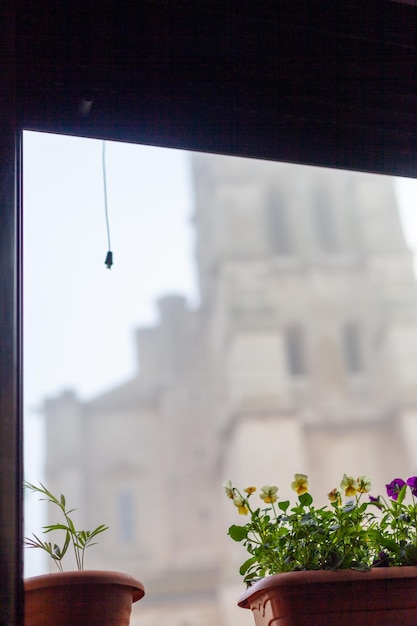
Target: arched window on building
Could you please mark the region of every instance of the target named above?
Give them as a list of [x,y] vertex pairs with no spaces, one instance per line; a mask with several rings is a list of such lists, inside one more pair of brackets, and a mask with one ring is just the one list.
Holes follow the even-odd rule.
[[305,334],[303,328],[299,325],[292,325],[285,330],[286,354],[289,373],[295,376],[303,376],[307,374],[307,366],[306,347]]
[[273,254],[280,255],[284,255],[288,256],[294,254],[294,243],[292,239],[292,235],[289,220],[288,209],[281,195],[276,190],[269,195],[267,207],[267,225],[270,243]]
[[315,193],[313,201],[313,219],[317,237],[320,249],[326,253],[334,253],[339,251],[340,247],[340,243],[338,239],[336,215],[335,210],[330,203],[330,199],[325,192],[320,190]]
[[348,371],[353,374],[362,372],[364,370],[363,347],[362,334],[360,326],[357,322],[347,322],[343,328],[343,352],[345,364]]

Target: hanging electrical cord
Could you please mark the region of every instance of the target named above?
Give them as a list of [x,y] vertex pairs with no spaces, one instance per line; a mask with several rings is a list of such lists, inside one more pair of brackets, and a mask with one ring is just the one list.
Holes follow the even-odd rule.
[[103,139],[102,146],[102,162],[103,178],[104,196],[105,212],[107,232],[108,246],[108,250],[105,261],[105,264],[108,269],[111,269],[113,262],[113,254],[111,250],[109,221],[108,212],[107,190],[106,169],[105,146],[105,142]]

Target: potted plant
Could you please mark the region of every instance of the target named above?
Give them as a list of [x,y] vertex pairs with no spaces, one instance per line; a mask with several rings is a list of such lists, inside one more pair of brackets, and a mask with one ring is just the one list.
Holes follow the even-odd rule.
[[417,620],[417,477],[410,477],[407,481],[397,478],[387,485],[387,497],[370,495],[371,481],[365,476],[355,477],[344,475],[339,488],[328,492],[329,505],[317,508],[309,491],[308,477],[304,474],[296,474],[291,486],[298,496],[293,504],[288,500],[279,501],[277,486],[264,485],[259,493],[263,505],[253,505],[253,496],[258,489],[250,486],[241,491],[227,481],[223,484],[226,494],[241,515],[249,516],[249,521],[243,525],[231,525],[228,533],[233,540],[242,542],[250,556],[239,569],[248,587],[239,600],[239,606],[253,610],[256,626],[306,626],[389,625],[416,626]]
[[[141,582],[126,574],[119,572],[84,570],[84,558],[86,548],[96,544],[95,538],[109,528],[103,524],[91,531],[77,530],[70,516],[75,509],[68,510],[64,496],[56,497],[41,483],[37,486],[25,481],[25,488],[41,495],[42,499],[56,505],[62,514],[62,522],[46,526],[42,529],[47,534],[53,531],[60,531],[64,533],[64,539],[61,546],[49,541],[43,541],[33,533],[32,538],[24,538],[27,547],[44,550],[52,558],[59,571],[55,573],[28,578],[24,581],[25,593],[25,626],[72,626],[76,624],[84,624],[90,626],[125,626],[129,623],[132,604],[144,597],[144,588]],[[72,546],[78,570],[64,572],[62,564],[63,558]]]

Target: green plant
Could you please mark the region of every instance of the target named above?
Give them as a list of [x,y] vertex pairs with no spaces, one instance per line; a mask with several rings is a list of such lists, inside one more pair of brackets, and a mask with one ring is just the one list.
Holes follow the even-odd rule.
[[91,543],[95,537],[108,529],[104,524],[91,531],[77,530],[75,527],[70,515],[75,509],[67,510],[65,497],[62,494],[59,499],[52,494],[42,483],[37,486],[25,481],[24,487],[35,493],[45,496],[39,499],[44,500],[57,506],[60,510],[66,522],[43,526],[43,531],[45,534],[55,531],[65,531],[65,539],[61,547],[55,543],[43,541],[33,534],[33,538],[25,538],[25,546],[32,548],[38,548],[47,552],[57,566],[60,571],[63,571],[62,561],[70,545],[72,545],[78,570],[84,570],[84,557],[86,548],[96,544],[96,542]]
[[[402,565],[417,565],[417,477],[411,477],[407,481],[397,478],[386,486],[388,498],[370,496],[371,482],[365,475],[355,479],[345,474],[340,484],[340,489],[334,489],[327,495],[331,505],[317,508],[309,491],[308,478],[305,474],[295,474],[291,487],[299,497],[292,506],[289,500],[278,501],[278,487],[266,485],[261,488],[259,495],[266,507],[251,506],[253,494],[257,491],[256,487],[247,487],[241,492],[228,481],[223,484],[227,497],[231,499],[241,515],[250,515],[250,521],[244,525],[232,525],[227,532],[234,541],[242,542],[250,556],[240,567],[240,572],[248,586],[265,575],[298,570],[349,569],[365,571],[375,567]],[[411,503],[405,503],[407,491],[411,497]],[[349,499],[342,503],[342,491]]]

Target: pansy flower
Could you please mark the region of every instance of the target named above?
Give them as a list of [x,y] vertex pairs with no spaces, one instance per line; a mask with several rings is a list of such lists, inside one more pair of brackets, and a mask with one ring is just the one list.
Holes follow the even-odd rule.
[[227,497],[233,500],[234,496],[234,493],[231,481],[229,480],[228,480],[223,483],[223,486]]
[[413,496],[417,496],[417,477],[415,476],[414,476],[407,479],[407,484],[411,489]]
[[244,489],[245,492],[249,495],[253,494],[256,490],[256,487],[254,486],[249,486]]
[[340,484],[341,490],[342,488],[345,492],[345,496],[354,496],[357,492],[358,488],[358,484],[356,480],[351,476],[347,476],[345,473]]
[[370,479],[366,476],[362,475],[364,476],[359,476],[357,479],[357,491],[360,493],[369,493],[371,490],[371,483]]
[[303,474],[295,474],[294,476],[294,480],[291,484],[291,488],[299,495],[302,495],[308,492],[308,479],[307,475]]
[[261,488],[260,498],[266,503],[272,503],[276,501],[277,499],[277,495],[278,487],[276,486],[272,486],[266,485]]
[[339,491],[335,488],[326,495],[331,503],[337,503],[338,506],[340,506],[342,502],[341,495]]
[[371,503],[375,504],[378,508],[382,510],[383,508],[383,506],[380,500],[380,496],[375,497],[371,495],[369,495],[369,499]]
[[386,487],[387,494],[391,499],[396,500],[398,499],[398,496],[401,490],[405,485],[406,484],[404,480],[400,478],[395,478],[390,482],[392,483],[387,484]]
[[245,500],[240,496],[236,496],[232,499],[234,504],[238,509],[238,513],[241,515],[247,515],[249,511]]
[[388,567],[390,566],[389,555],[385,552],[383,551],[382,550],[374,560],[372,564],[372,567]]

